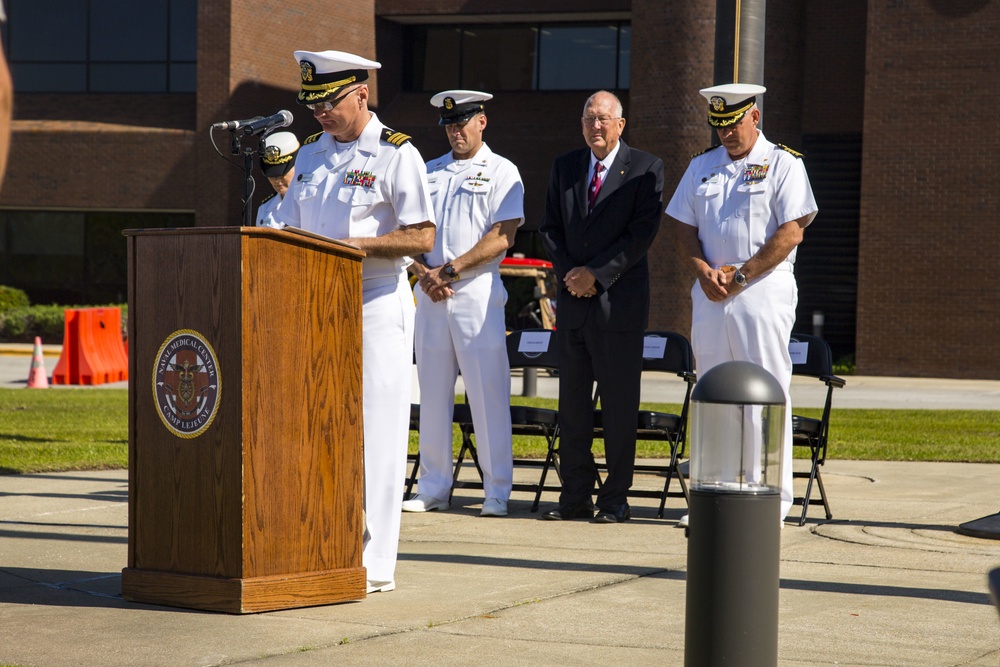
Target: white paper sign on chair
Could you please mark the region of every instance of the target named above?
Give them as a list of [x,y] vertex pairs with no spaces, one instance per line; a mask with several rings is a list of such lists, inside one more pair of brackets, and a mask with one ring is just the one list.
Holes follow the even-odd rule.
[[662,359],[664,358],[667,339],[659,336],[645,336],[644,341],[643,358],[648,359]]
[[788,348],[791,359],[793,365],[806,363],[808,358],[808,342],[801,342],[793,341],[789,343]]
[[551,336],[551,331],[545,331],[543,332],[522,332],[517,351],[526,355],[545,353],[548,349]]

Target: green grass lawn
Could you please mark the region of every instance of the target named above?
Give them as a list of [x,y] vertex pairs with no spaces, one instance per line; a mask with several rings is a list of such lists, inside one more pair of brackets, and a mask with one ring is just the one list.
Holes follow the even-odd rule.
[[127,468],[127,446],[128,434],[126,389],[78,389],[60,388],[43,390],[29,389],[0,389],[0,474],[69,470]]
[[[0,389],[0,474],[69,470],[123,468],[127,466],[127,389],[68,389],[60,388],[46,390]],[[873,410],[833,409],[829,458],[837,459],[912,461],[1000,462],[1000,411]],[[541,439],[515,438],[514,451],[516,457],[543,457],[545,447]],[[662,443],[639,442],[636,455],[642,458],[661,457],[668,451]],[[558,405],[555,399],[512,397],[515,402],[553,408]],[[644,403],[642,408],[675,413],[679,405]],[[820,417],[819,409],[802,409],[795,412],[804,416]],[[410,433],[410,453],[418,451],[416,434]],[[595,453],[602,454],[599,440],[595,445]],[[456,434],[456,452],[460,443]]]

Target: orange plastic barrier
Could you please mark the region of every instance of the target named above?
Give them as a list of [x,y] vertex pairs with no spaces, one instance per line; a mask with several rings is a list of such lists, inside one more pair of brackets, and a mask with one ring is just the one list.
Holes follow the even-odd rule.
[[52,384],[75,385],[93,385],[119,381],[128,379],[128,363],[121,335],[121,316],[119,308],[92,308],[88,309],[66,309],[65,314],[64,338],[61,356],[52,374]]

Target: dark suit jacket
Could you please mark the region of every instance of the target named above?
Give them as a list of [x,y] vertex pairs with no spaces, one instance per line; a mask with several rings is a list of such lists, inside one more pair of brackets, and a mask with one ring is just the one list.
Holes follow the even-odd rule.
[[[589,309],[596,309],[595,318],[599,329],[618,331],[642,331],[647,327],[650,295],[647,253],[657,232],[662,214],[663,162],[649,153],[629,148],[623,141],[600,191],[593,211],[588,216],[588,195],[591,149],[585,148],[560,156],[554,163],[547,193],[545,214],[540,229],[546,249],[555,269],[559,284],[557,303],[557,327],[570,329],[582,327]],[[562,281],[569,269],[585,265],[596,277],[597,297],[577,298],[570,295]]]

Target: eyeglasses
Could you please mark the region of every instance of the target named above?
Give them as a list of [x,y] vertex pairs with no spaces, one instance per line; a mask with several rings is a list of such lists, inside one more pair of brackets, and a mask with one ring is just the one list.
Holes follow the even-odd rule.
[[619,117],[607,117],[585,116],[581,118],[584,125],[591,126],[597,121],[602,127],[606,127],[618,120],[623,119]]
[[333,100],[332,102],[328,101],[317,103],[306,104],[305,106],[313,112],[319,111],[323,113],[333,110],[340,102],[356,91],[361,88],[361,86],[357,86],[343,95]]

